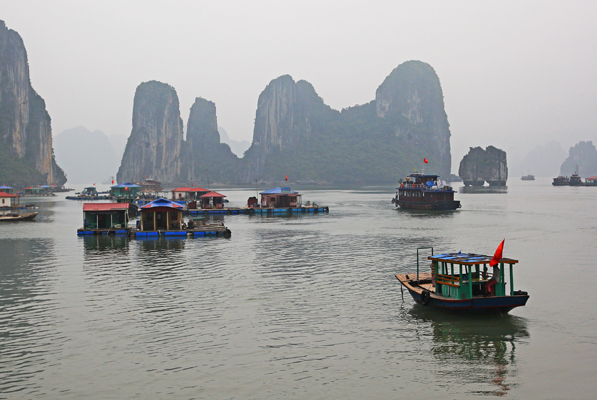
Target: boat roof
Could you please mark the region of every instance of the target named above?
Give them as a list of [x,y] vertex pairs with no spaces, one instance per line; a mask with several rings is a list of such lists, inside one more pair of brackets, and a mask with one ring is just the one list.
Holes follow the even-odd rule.
[[[434,255],[428,257],[429,260],[438,261],[450,262],[450,263],[467,265],[486,264],[492,260],[493,256],[483,255],[471,253],[465,253],[459,252],[457,253],[447,253]],[[518,260],[511,259],[507,258],[502,258],[501,262],[509,264],[513,264],[518,263]]]
[[19,197],[18,195],[12,194],[7,193],[3,191],[0,191],[0,197]]
[[113,188],[118,188],[127,187],[131,187],[135,188],[135,187],[139,188],[142,187],[138,185],[133,183],[124,183],[116,185],[110,187]]
[[290,190],[290,188],[288,187],[278,187],[271,189],[259,193],[262,194],[299,194],[298,192]]
[[129,209],[129,203],[83,203],[83,212],[96,211],[123,211]]
[[[585,178],[588,180],[597,180],[597,176],[592,176],[590,177]],[[2,188],[1,186],[0,189]]]
[[218,193],[214,191],[211,191],[199,197],[203,198],[216,197],[223,198],[227,196]]
[[141,207],[141,209],[146,210],[148,210],[154,208],[162,207],[176,209],[183,209],[183,206],[179,204],[164,198],[159,198]]
[[429,174],[415,173],[411,173],[411,174],[407,176],[411,177],[428,178],[436,178],[440,175]]
[[0,189],[13,189],[13,187],[7,186],[0,186]]

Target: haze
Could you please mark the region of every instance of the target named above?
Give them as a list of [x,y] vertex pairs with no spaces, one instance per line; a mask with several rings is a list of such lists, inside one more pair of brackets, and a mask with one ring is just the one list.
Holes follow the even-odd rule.
[[402,62],[415,59],[429,63],[440,77],[451,133],[453,172],[457,173],[459,162],[470,146],[494,145],[507,151],[509,160],[519,159],[529,151],[554,139],[566,149],[581,140],[592,140],[597,145],[597,90],[595,76],[597,69],[597,2],[506,1],[502,2],[454,1],[450,2],[346,1],[237,1],[215,2],[174,1],[165,2],[145,1],[0,1],[1,18],[23,38],[28,54],[32,85],[45,101],[52,120],[53,135],[80,125],[112,135],[130,135],[134,91],[141,82],[155,79],[176,87],[185,124],[195,96],[216,102],[218,122],[233,140],[251,140],[258,95],[272,79],[284,74],[309,81],[328,105],[337,110],[374,100],[376,89],[388,74]]

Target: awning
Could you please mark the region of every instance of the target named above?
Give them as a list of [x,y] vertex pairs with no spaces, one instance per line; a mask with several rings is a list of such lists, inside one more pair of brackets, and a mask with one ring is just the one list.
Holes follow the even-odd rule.
[[129,203],[83,203],[83,212],[96,211],[123,211],[129,209]]

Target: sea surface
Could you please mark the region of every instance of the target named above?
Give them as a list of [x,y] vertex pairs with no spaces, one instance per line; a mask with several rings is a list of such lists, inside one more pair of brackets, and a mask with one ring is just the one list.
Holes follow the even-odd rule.
[[[597,393],[597,187],[553,187],[548,178],[524,182],[511,177],[506,190],[458,191],[462,209],[452,212],[412,212],[397,210],[391,202],[394,186],[344,189],[300,189],[304,200],[330,206],[329,214],[292,217],[220,216],[233,233],[231,238],[137,240],[120,237],[77,237],[76,231],[82,224],[82,202],[65,200],[66,192],[51,198],[27,198],[41,207],[36,221],[0,224],[0,399],[389,399],[434,398],[451,399],[501,397],[516,399],[594,399]],[[530,292],[527,307],[514,309],[509,315],[484,317],[447,314],[415,304],[408,292],[403,292],[394,274],[415,271],[417,247],[433,246],[435,252],[459,251],[492,254],[505,237],[504,257],[521,260],[515,267],[515,288]],[[243,206],[256,189],[217,189],[227,195],[231,206]]]

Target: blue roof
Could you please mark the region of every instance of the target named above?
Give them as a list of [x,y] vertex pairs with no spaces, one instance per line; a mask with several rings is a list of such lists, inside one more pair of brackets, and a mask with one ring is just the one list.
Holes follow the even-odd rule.
[[7,186],[0,186],[0,189],[13,189],[13,187]]
[[260,194],[297,194],[299,193],[295,191],[291,191],[290,188],[286,187],[275,187],[277,188],[270,189],[263,192],[260,192]]
[[183,208],[183,206],[177,203],[167,199],[163,198],[159,198],[141,207],[141,209],[145,209],[145,210],[153,208],[162,207],[166,207],[174,209],[179,210]]
[[122,183],[117,185],[111,186],[111,188],[115,188],[134,187],[140,188],[142,186],[131,183]]

